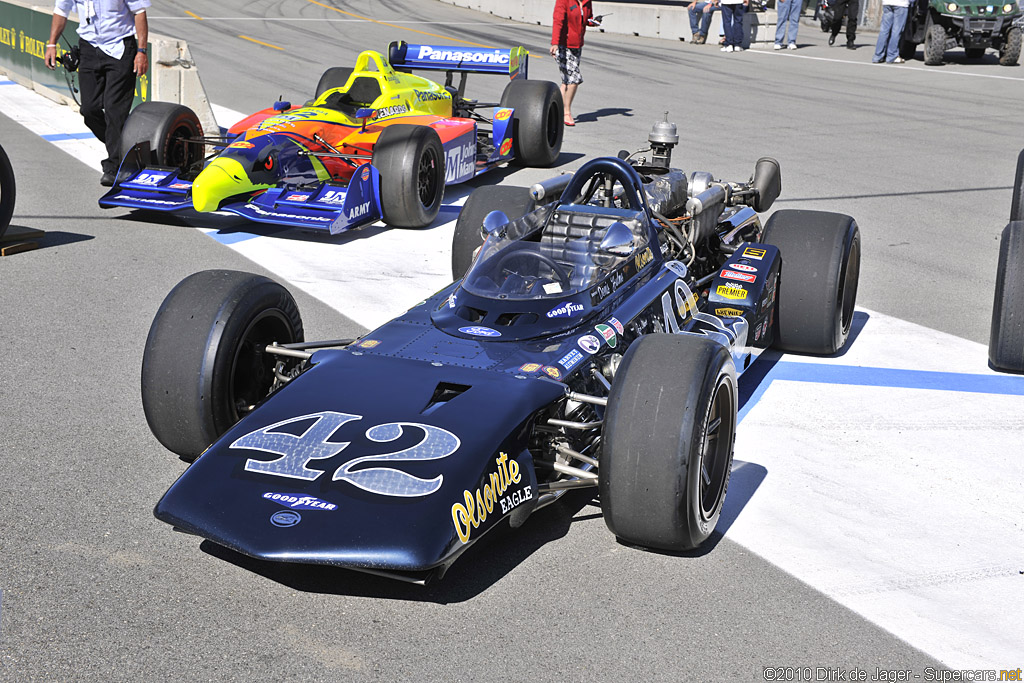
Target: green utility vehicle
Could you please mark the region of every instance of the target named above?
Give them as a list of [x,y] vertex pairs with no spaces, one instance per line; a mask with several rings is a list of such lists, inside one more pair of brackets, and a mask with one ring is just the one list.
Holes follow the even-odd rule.
[[1017,0],[997,0],[998,4],[991,4],[977,0],[918,0],[911,7],[900,48],[900,54],[905,60],[914,57],[918,45],[923,43],[924,61],[926,65],[941,65],[947,48],[963,47],[967,58],[972,60],[981,59],[988,47],[998,51],[1000,65],[1016,66],[1021,50],[1021,10]]

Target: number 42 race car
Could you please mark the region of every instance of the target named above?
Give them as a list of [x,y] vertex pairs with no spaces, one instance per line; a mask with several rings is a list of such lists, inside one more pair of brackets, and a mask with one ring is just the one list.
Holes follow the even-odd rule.
[[440,575],[467,547],[501,522],[520,526],[532,512],[573,489],[596,487],[608,528],[625,543],[670,551],[695,548],[709,538],[721,514],[731,472],[738,403],[737,378],[765,348],[829,355],[846,345],[853,317],[860,266],[860,230],[850,216],[820,211],[780,210],[762,226],[758,213],[769,208],[782,189],[778,162],[764,157],[748,183],[723,182],[704,172],[687,175],[669,166],[676,126],[660,122],[651,134],[652,159],[595,158],[573,174],[502,194],[485,187],[471,195],[456,224],[455,251],[477,252],[465,276],[359,340],[305,343],[295,302],[285,288],[265,277],[232,271],[202,271],[183,280],[164,300],[147,338],[142,371],[143,406],[153,432],[162,444],[192,463],[154,508],[158,519],[238,552],[264,560],[332,565],[420,581]]
[[[528,166],[550,166],[559,156],[563,134],[563,102],[555,83],[527,80],[528,56],[525,49],[467,49],[392,42],[387,59],[375,50],[360,53],[354,68],[334,67],[322,74],[314,99],[298,109],[282,101],[237,123],[222,137],[205,137],[197,116],[186,106],[162,102],[144,102],[131,113],[122,135],[123,160],[112,189],[99,202],[101,206],[167,211],[232,212],[253,221],[320,230],[335,234],[380,220],[397,227],[425,227],[438,215],[445,185],[463,182],[512,159]],[[511,78],[498,104],[464,98],[467,73],[505,74]],[[412,69],[447,71],[445,85],[408,73]],[[457,85],[452,82],[455,73],[462,75]],[[204,157],[207,146],[214,152]]]

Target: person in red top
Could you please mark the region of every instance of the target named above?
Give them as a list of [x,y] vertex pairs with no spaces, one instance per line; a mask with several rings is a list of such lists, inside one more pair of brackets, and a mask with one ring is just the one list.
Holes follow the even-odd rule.
[[575,122],[571,112],[571,105],[579,84],[583,81],[580,71],[580,60],[586,26],[600,26],[600,21],[594,19],[591,0],[556,0],[553,16],[551,55],[557,59],[562,79],[561,89],[564,105],[564,123],[568,126],[574,126]]

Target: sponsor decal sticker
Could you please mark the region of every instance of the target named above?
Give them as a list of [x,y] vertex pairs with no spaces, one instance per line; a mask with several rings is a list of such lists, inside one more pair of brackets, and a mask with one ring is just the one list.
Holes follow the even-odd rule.
[[541,364],[535,363],[526,363],[519,367],[520,371],[528,373],[533,373],[538,371],[542,368]]
[[438,101],[450,99],[450,95],[446,92],[442,92],[422,91],[419,90],[415,91],[416,99],[421,102],[425,102]]
[[472,530],[480,527],[494,511],[496,507],[500,507],[502,515],[523,502],[532,498],[532,489],[529,485],[514,492],[508,490],[523,480],[517,460],[509,460],[507,453],[499,452],[499,456],[495,459],[496,471],[489,473],[483,485],[472,491],[467,489],[463,493],[463,502],[457,502],[452,505],[451,512],[455,530],[462,543],[467,543],[471,536]]
[[509,64],[509,54],[507,50],[454,50],[443,48],[437,48],[427,45],[421,45],[417,58],[422,60],[452,62],[499,64]]
[[511,151],[513,143],[511,138],[506,138],[502,143],[499,149],[499,155],[503,156],[508,155]]
[[505,120],[509,118],[512,113],[512,109],[508,108],[502,108],[504,109],[499,109],[495,112],[494,117],[495,120]]
[[333,511],[337,509],[337,505],[314,497],[305,495],[301,496],[292,494],[282,493],[267,492],[262,495],[264,499],[276,502],[290,509],[313,510],[320,510]]
[[294,526],[301,521],[301,515],[297,512],[289,510],[282,510],[271,515],[270,520],[273,525],[279,527],[286,528]]
[[715,314],[719,316],[730,317],[742,317],[744,313],[742,310],[731,308],[715,308]]
[[303,202],[308,200],[310,195],[306,194],[289,194],[284,200],[289,201]]
[[364,167],[362,172],[361,175],[361,179],[364,181],[368,181],[370,177],[370,170],[368,167]]
[[462,145],[458,145],[448,150],[445,163],[446,173],[446,182],[451,182],[459,178],[472,174],[475,168],[475,155],[476,151],[475,146],[471,141]]
[[584,308],[582,304],[571,302],[565,302],[545,313],[547,318],[567,318],[572,317],[582,312]]
[[553,379],[557,380],[561,380],[561,372],[558,368],[551,366],[544,366],[543,370],[547,375]]
[[738,272],[731,270],[723,270],[720,274],[721,278],[751,283],[756,281],[756,275]]
[[719,295],[725,298],[736,300],[745,300],[749,292],[741,286],[736,284],[729,283],[729,284],[718,286],[716,290]]
[[244,140],[234,142],[228,145],[228,148],[245,149],[250,149],[254,148],[254,144]]
[[346,195],[346,191],[342,190],[328,190],[320,197],[319,201],[323,203],[332,204],[341,204],[344,202]]
[[374,348],[380,344],[380,340],[368,339],[359,343],[358,346],[362,348]]
[[729,264],[729,267],[735,270],[751,273],[759,272],[757,268],[743,263],[735,263],[733,264]]
[[162,173],[146,172],[138,174],[135,178],[130,181],[131,183],[150,186],[156,186],[167,177],[170,173]]
[[591,355],[597,353],[601,347],[601,343],[594,335],[586,335],[579,338],[578,343],[581,349]]
[[369,214],[371,202],[367,201],[353,207],[349,212],[348,216],[349,220],[353,220],[360,218]]
[[746,247],[742,253],[742,256],[760,261],[763,259],[766,254],[766,250],[764,249],[750,247]]
[[653,255],[649,246],[641,252],[635,255],[635,264],[637,271],[639,271],[653,260]]
[[169,188],[174,189],[188,189],[192,185],[189,183],[182,183],[174,183],[169,186]]
[[405,104],[401,104],[380,108],[376,110],[371,118],[375,120],[406,113],[410,110],[408,108]]
[[624,335],[624,328],[620,321],[613,317],[608,320],[608,321],[613,327],[619,335]]
[[501,336],[501,333],[491,328],[480,326],[468,326],[459,328],[459,331],[465,334],[484,337],[497,337]]
[[448,296],[447,303],[448,308],[453,309],[456,307],[456,296],[455,291]]
[[601,336],[609,346],[611,348],[615,348],[617,341],[615,331],[610,326],[603,324],[599,324],[594,328]]
[[570,370],[583,360],[584,356],[580,352],[573,348],[572,350],[557,362],[567,371]]

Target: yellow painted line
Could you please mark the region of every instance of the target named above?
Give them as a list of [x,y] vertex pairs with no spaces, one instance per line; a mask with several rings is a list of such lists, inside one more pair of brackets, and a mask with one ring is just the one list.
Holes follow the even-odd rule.
[[186,14],[195,19],[202,21],[204,19],[203,18],[192,12],[188,10],[184,10]]
[[[432,33],[397,24],[382,21],[345,11],[318,1],[319,0],[308,0],[308,2],[319,6],[354,18],[384,26],[403,30],[421,34],[447,41],[456,42],[477,47],[491,49],[499,49],[495,46],[482,44]],[[538,59],[531,53],[529,53],[531,58]]]
[[244,35],[239,34],[238,37],[244,40],[252,42],[260,45],[278,50],[284,51],[284,48],[275,45]]

